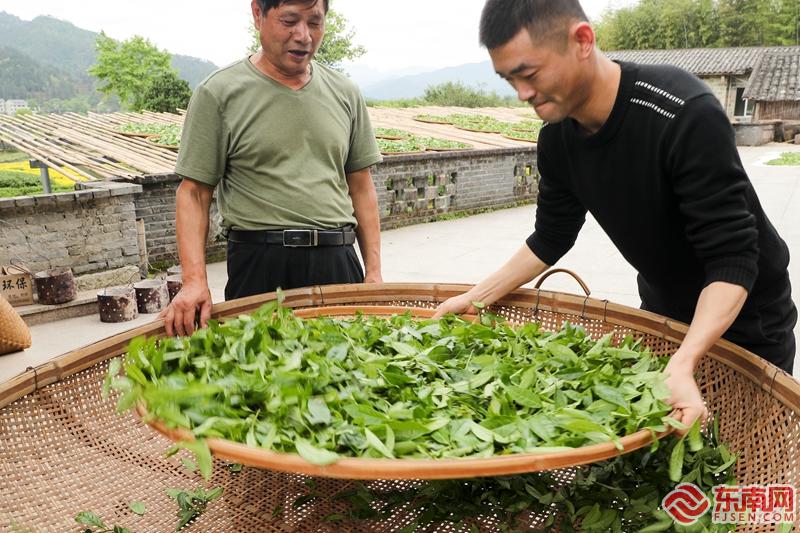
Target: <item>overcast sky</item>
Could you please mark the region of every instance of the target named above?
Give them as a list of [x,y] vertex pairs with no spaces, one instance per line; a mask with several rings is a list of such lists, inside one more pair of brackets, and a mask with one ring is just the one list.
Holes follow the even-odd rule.
[[[126,39],[134,35],[141,35],[149,39],[160,48],[176,53],[209,59],[221,67],[243,56],[249,42],[247,27],[251,22],[247,0],[85,0],[0,0],[0,9],[29,21],[39,15],[49,15],[71,22],[79,27],[98,32],[103,29],[112,38]],[[357,64],[383,70],[394,70],[413,67],[443,67],[486,60],[489,56],[477,45],[478,19],[485,0],[332,0],[331,5],[347,17],[356,32],[356,42],[365,46],[369,52],[358,60]],[[606,8],[635,3],[635,0],[582,0],[589,17],[596,19]]]

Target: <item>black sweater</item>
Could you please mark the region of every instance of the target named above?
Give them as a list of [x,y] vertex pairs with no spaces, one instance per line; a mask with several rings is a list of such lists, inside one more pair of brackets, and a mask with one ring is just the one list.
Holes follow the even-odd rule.
[[538,146],[538,163],[541,176],[535,230],[526,243],[543,262],[553,266],[572,246],[589,210],[631,265],[639,272],[638,283],[643,308],[690,323],[701,290],[714,281],[724,281],[742,286],[750,292],[743,310],[725,337],[753,350],[783,367],[786,361],[759,346],[785,344],[797,317],[791,298],[787,268],[789,259],[788,249],[766,216],[738,156],[731,124],[708,86],[690,74],[674,67],[620,63],[622,71],[619,91],[610,117],[598,132],[586,137],[571,118],[542,128]]

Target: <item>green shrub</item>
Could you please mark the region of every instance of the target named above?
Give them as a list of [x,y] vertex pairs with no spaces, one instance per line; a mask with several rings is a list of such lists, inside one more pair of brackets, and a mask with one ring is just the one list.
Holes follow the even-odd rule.
[[[6,198],[20,196],[38,195],[43,194],[44,191],[38,176],[33,175],[18,171],[0,171],[0,198]],[[51,188],[52,192],[64,192],[76,190],[74,185],[60,185],[51,181]]]

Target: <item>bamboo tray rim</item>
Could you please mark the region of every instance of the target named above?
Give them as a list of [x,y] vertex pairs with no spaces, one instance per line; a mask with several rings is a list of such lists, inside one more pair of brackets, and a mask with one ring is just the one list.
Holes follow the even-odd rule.
[[405,137],[389,135],[377,134],[375,134],[375,138],[377,139],[392,140],[406,140],[410,139],[411,135]]
[[500,131],[489,130],[479,129],[472,128],[468,126],[464,126],[453,124],[454,127],[461,130],[472,132],[482,133],[489,134],[502,134],[502,132]]
[[127,137],[140,138],[145,138],[153,137],[159,134],[149,133],[126,132],[114,129],[113,132]]
[[[688,325],[651,312],[587,296],[541,289],[519,288],[495,302],[495,306],[510,306],[526,310],[536,316],[538,311],[563,313],[601,321],[611,325],[658,337],[666,341],[680,343],[688,330]],[[164,320],[157,320],[108,337],[63,354],[0,382],[0,408],[40,389],[102,362],[125,353],[130,340],[141,335],[165,335]],[[433,282],[395,282],[391,283],[374,283],[314,286],[284,291],[284,306],[296,308],[376,301],[380,295],[382,301],[416,301],[438,302],[463,293],[475,286],[470,284]],[[736,371],[794,411],[800,413],[800,381],[761,358],[722,338],[709,351],[707,356]],[[276,293],[267,293],[215,304],[212,308],[212,319],[234,318],[240,314],[255,311],[262,305],[276,298]]]
[[145,139],[148,143],[158,147],[175,151],[179,151],[179,145],[171,145],[159,143],[152,140],[154,136],[150,136]]
[[[333,464],[319,465],[307,461],[297,454],[271,451],[224,439],[208,438],[206,442],[213,456],[223,460],[252,467],[287,473],[339,479],[368,480],[380,479],[393,480],[413,480],[460,479],[503,476],[552,470],[583,465],[615,457],[651,445],[653,440],[650,430],[643,430],[619,439],[624,449],[618,451],[613,442],[593,444],[561,452],[535,453],[530,452],[495,456],[486,458],[413,459],[356,458],[344,456]],[[171,428],[159,420],[148,420],[149,414],[143,405],[137,404],[136,413],[142,421],[175,443],[195,441],[194,435],[188,430],[181,428]],[[659,440],[671,434],[675,431],[670,427],[667,431],[655,434]]]
[[440,121],[425,119],[414,117],[413,116],[413,120],[418,122],[431,124],[446,125],[452,125],[453,123],[449,121],[444,120]]
[[[283,472],[341,479],[454,479],[510,475],[542,471],[582,465],[611,458],[653,444],[653,432],[645,429],[620,438],[622,450],[617,449],[614,442],[599,443],[557,452],[538,453],[530,452],[499,455],[483,458],[418,459],[358,458],[345,456],[330,465],[314,464],[293,453],[277,452],[224,439],[210,438],[206,441],[213,455],[219,458],[248,466]],[[410,313],[415,318],[429,319],[436,313],[435,309],[395,306],[346,305],[313,307],[292,310],[300,318],[353,316],[358,313],[368,316],[394,316]],[[151,418],[145,406],[141,403],[136,406],[136,412],[142,421],[171,440],[177,442],[195,440],[193,434],[186,428],[171,428],[161,421]],[[669,426],[667,431],[655,434],[655,439],[661,439],[674,432]],[[478,315],[461,315],[467,320],[477,321]]]
[[500,134],[505,138],[522,142],[527,142],[535,144],[539,143],[538,142],[538,137],[536,140],[521,138],[523,137],[517,137],[503,133]]

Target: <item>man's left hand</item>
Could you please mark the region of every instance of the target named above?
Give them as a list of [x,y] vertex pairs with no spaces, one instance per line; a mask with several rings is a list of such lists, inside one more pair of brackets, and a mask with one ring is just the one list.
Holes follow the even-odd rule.
[[[690,428],[699,417],[703,426],[708,418],[708,411],[704,403],[702,395],[693,374],[693,370],[676,365],[668,364],[664,372],[667,376],[666,383],[671,392],[671,396],[666,402],[676,409],[675,418]],[[689,429],[677,431],[679,435],[684,435]]]

